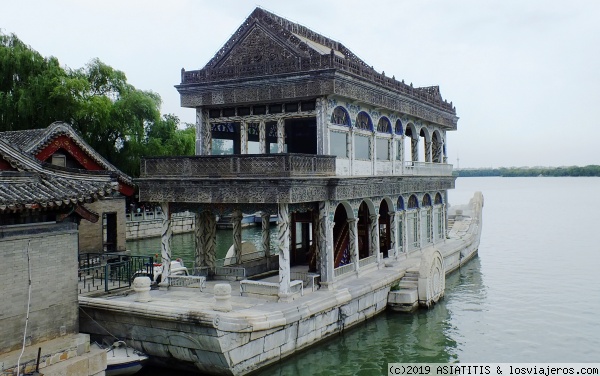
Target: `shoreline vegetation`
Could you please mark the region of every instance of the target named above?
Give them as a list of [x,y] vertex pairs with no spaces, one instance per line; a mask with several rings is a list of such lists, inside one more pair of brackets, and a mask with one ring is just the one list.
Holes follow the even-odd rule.
[[561,167],[520,167],[480,168],[473,168],[454,170],[452,175],[459,177],[600,177],[600,165],[589,165],[582,167],[575,166]]

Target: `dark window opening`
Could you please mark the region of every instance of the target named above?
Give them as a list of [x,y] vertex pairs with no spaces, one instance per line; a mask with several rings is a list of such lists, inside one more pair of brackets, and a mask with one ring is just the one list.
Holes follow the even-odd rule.
[[117,252],[117,213],[103,213],[102,219],[103,229],[103,248],[105,252]]
[[301,110],[304,111],[311,111],[315,110],[316,106],[316,101],[309,101],[307,102],[302,102],[301,105]]
[[266,114],[266,106],[254,106],[253,109],[253,113],[256,115],[261,115]]
[[209,112],[209,118],[219,118],[221,116],[221,112],[220,109],[210,109]]
[[250,107],[239,107],[238,110],[238,116],[245,116],[250,115]]
[[303,119],[289,119],[285,121],[285,135],[286,153],[317,154],[317,131],[316,118],[307,118]]
[[228,117],[235,116],[235,108],[224,108],[222,112],[223,116],[222,114],[223,117]]
[[293,112],[297,112],[298,110],[298,103],[286,103],[285,106],[285,111],[286,113]]
[[276,113],[281,113],[282,111],[282,105],[280,104],[276,104],[274,105],[270,105],[269,108],[269,113],[273,114]]

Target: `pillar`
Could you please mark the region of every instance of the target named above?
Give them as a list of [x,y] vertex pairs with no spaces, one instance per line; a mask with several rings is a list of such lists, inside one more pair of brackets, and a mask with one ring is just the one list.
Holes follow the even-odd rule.
[[376,255],[380,251],[379,232],[379,225],[378,227],[379,219],[379,214],[371,214],[369,218],[370,218],[369,230],[370,232],[370,243],[371,255]]
[[241,264],[242,260],[242,227],[241,223],[243,216],[242,212],[238,210],[234,210],[231,221],[233,226],[233,241],[236,264]]
[[270,214],[266,212],[261,212],[261,225],[262,247],[264,252],[267,265],[267,269],[270,270],[270,261],[271,257],[270,252]]
[[432,157],[432,143],[427,141],[424,142],[425,146],[425,162],[432,162],[431,155]]
[[203,225],[201,213],[197,212],[195,214],[195,224],[194,233],[195,249],[194,265],[197,269],[206,265],[206,260],[205,251],[203,231]]
[[358,272],[359,266],[359,255],[357,229],[357,222],[358,222],[356,218],[347,219],[349,227],[349,244],[351,245],[350,254],[351,262],[354,263],[354,270]]
[[206,266],[212,269],[215,267],[216,251],[216,218],[214,214],[208,211],[204,211],[201,216],[203,232],[202,242],[204,250],[205,260]]
[[196,132],[195,155],[210,155],[211,153],[212,140],[211,139],[211,130],[207,111],[200,107],[196,107]]
[[[397,232],[396,230],[397,226],[396,219],[396,212],[393,211],[388,213],[388,214],[390,218],[390,247],[393,251],[395,256],[396,255],[398,254],[397,244],[397,240],[396,236]],[[388,257],[392,257],[391,256],[388,251]]]
[[240,124],[240,153],[243,154],[247,154],[248,152],[248,127],[246,122],[242,121]]
[[170,274],[171,266],[171,244],[172,238],[171,215],[168,202],[161,202],[160,204],[163,214],[161,226],[161,252],[162,274],[161,281],[159,285],[162,288],[168,288],[169,284],[168,278]]
[[419,137],[415,135],[414,134],[411,138],[411,160],[414,162],[418,161],[419,159],[418,149]]
[[259,125],[259,153],[261,154],[265,154],[267,153],[266,148],[266,125],[264,120],[260,120]]
[[327,99],[324,97],[320,97],[316,99],[315,111],[316,110],[317,143],[317,155],[330,155],[328,138],[328,119],[327,115],[328,105]]
[[317,222],[318,256],[319,265],[317,269],[320,274],[321,286],[327,289],[333,288],[334,276],[333,234],[333,221],[329,219],[329,204],[326,200],[319,202],[319,210]]
[[285,152],[284,148],[285,142],[285,123],[283,118],[279,118],[278,120],[277,118],[277,137],[278,153],[283,153]]
[[290,280],[290,257],[289,253],[290,233],[290,218],[288,204],[286,203],[280,203],[278,206],[278,236],[279,258],[279,300],[284,302],[291,301]]

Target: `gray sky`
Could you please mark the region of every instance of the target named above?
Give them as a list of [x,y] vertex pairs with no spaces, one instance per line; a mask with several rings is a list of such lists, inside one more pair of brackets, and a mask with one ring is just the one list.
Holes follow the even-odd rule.
[[237,29],[257,5],[286,18],[299,23],[343,44],[377,70],[418,86],[439,85],[444,98],[455,104],[459,118],[458,131],[449,133],[447,150],[450,164],[460,157],[460,167],[558,166],[600,164],[599,150],[600,122],[595,114],[600,96],[600,1],[592,0],[360,0],[329,1],[321,0],[285,1],[281,0],[250,1],[122,0],[86,1],[82,0],[4,0],[0,14],[0,27],[4,33],[13,33],[43,55],[57,57],[62,65],[78,69],[96,57],[126,74],[129,82],[139,89],[156,91],[163,99],[162,113],[175,113],[184,122],[195,122],[195,110],[179,108],[179,95],[173,86],[180,83],[180,69],[201,69]]

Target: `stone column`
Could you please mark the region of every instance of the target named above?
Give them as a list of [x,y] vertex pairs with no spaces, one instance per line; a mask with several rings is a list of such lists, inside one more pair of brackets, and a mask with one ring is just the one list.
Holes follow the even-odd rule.
[[171,266],[171,244],[172,238],[171,215],[168,202],[161,202],[160,204],[163,214],[161,226],[161,252],[162,274],[161,281],[159,285],[162,288],[168,288],[169,284],[168,278],[170,274]]
[[354,263],[354,270],[358,273],[359,265],[359,255],[358,242],[357,219],[353,218],[347,220],[349,228],[349,236],[350,258],[352,263]]
[[233,241],[234,249],[236,264],[241,264],[242,262],[242,231],[242,227],[241,223],[243,216],[242,212],[238,210],[234,210],[231,221],[233,226]]
[[[393,211],[388,213],[388,214],[390,218],[390,248],[393,249],[394,255],[398,254],[397,244],[397,240],[396,236],[397,232],[396,229],[397,225],[396,220],[396,212]],[[392,257],[391,256],[388,251],[388,257]]]
[[349,175],[354,175],[354,171],[353,169],[355,156],[354,149],[354,132],[353,128],[349,128],[347,140],[347,150],[349,154]]
[[329,142],[328,141],[328,130],[327,115],[328,105],[326,97],[320,97],[316,99],[316,116],[317,138],[317,155],[328,155],[331,153],[328,149]]
[[424,142],[425,146],[425,162],[432,162],[431,155],[432,157],[432,143],[427,141]]
[[206,260],[204,239],[203,228],[202,216],[199,212],[195,212],[195,227],[194,231],[195,251],[195,262],[194,264],[196,268],[199,268],[206,265]]
[[404,209],[400,214],[400,220],[399,227],[400,225],[402,230],[399,239],[399,243],[401,244],[402,248],[402,252],[405,253],[407,252],[407,227],[406,212]]
[[202,242],[204,250],[206,267],[207,266],[211,269],[215,267],[216,251],[216,218],[214,214],[208,211],[202,212],[202,217],[203,235]]
[[207,111],[200,107],[196,107],[196,131],[195,154],[198,155],[210,155],[212,142],[211,137],[211,130],[209,122],[208,115]]
[[379,214],[372,214],[370,217],[371,224],[370,222],[370,243],[371,255],[378,255],[376,254],[382,250],[380,250],[379,223]]
[[289,253],[290,233],[290,218],[288,204],[279,203],[278,206],[278,236],[279,258],[279,300],[285,302],[291,301],[290,280],[290,257]]
[[317,237],[318,241],[317,245],[318,249],[319,263],[317,269],[320,273],[321,285],[329,289],[333,288],[334,276],[334,266],[333,243],[333,223],[329,218],[329,204],[326,200],[319,202],[319,210],[317,222]]
[[260,120],[259,125],[259,153],[262,154],[266,154],[266,125],[264,120]]
[[285,123],[283,118],[279,118],[278,120],[277,118],[277,137],[278,153],[284,153],[285,135]]
[[270,261],[271,257],[270,248],[270,214],[266,212],[261,212],[261,223],[262,227],[261,229],[262,243],[262,247],[264,252],[267,265],[267,269],[270,270]]
[[445,243],[445,241],[447,237],[447,208],[445,203],[443,204],[442,205],[442,228],[443,226],[442,232],[443,240]]
[[247,154],[248,152],[248,127],[247,122],[244,121],[240,122],[240,153],[243,154]]
[[377,133],[373,132],[370,137],[371,140],[370,145],[370,154],[372,168],[372,172],[371,175],[376,175],[377,163],[377,139],[376,134]]
[[415,135],[414,134],[411,138],[411,160],[414,162],[419,161],[418,147],[419,143],[419,136]]

